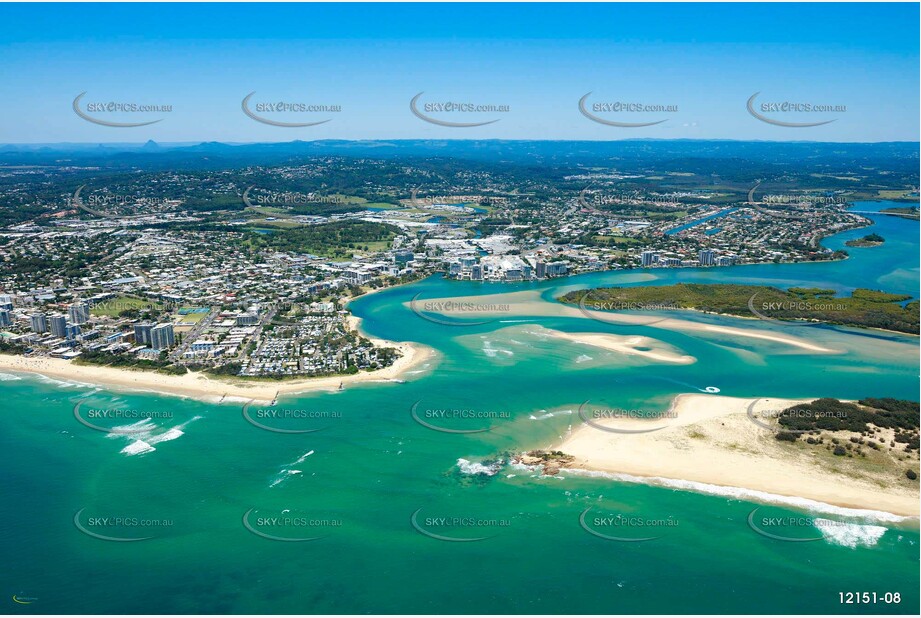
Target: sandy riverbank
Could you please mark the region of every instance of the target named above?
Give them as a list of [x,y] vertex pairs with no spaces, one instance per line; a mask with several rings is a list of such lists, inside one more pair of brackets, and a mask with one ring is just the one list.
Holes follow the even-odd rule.
[[752,327],[737,327],[719,326],[672,317],[679,312],[671,311],[662,316],[623,312],[605,312],[541,299],[539,291],[523,291],[477,296],[468,296],[427,299],[414,304],[409,302],[403,304],[416,313],[439,315],[461,320],[503,320],[525,317],[561,317],[589,319],[612,324],[642,325],[674,331],[692,333],[703,336],[707,334],[723,335],[778,343],[812,353],[832,354],[841,352],[817,344],[803,338],[754,327],[757,320],[751,320]]
[[407,371],[421,365],[434,357],[435,351],[428,347],[406,342],[392,342],[374,339],[375,344],[399,349],[401,356],[393,365],[379,370],[351,375],[281,380],[250,380],[210,377],[200,372],[190,372],[181,376],[166,375],[150,371],[122,369],[90,365],[78,365],[62,359],[28,357],[0,354],[0,371],[27,372],[63,380],[97,385],[116,390],[150,391],[168,395],[185,396],[212,402],[227,397],[251,399],[267,403],[278,396],[317,391],[336,391],[342,383],[344,387],[365,382],[376,382],[400,379]]
[[635,335],[619,335],[603,333],[570,333],[542,327],[531,327],[537,334],[552,338],[561,339],[575,343],[598,348],[629,356],[637,356],[650,360],[664,363],[681,364],[690,364],[698,361],[695,357],[681,353],[678,349],[659,340],[648,337]]
[[576,457],[574,468],[748,489],[783,496],[802,498],[842,507],[874,510],[915,517],[919,516],[919,485],[908,483],[903,474],[908,465],[894,464],[888,473],[862,466],[859,460],[832,456],[823,448],[777,441],[770,430],[757,426],[746,414],[747,407],[755,401],[754,413],[784,409],[811,400],[751,399],[695,394],[677,396],[668,415],[660,420],[619,419],[591,420],[596,425],[626,429],[665,428],[650,433],[634,434],[611,433],[583,423],[558,449]]

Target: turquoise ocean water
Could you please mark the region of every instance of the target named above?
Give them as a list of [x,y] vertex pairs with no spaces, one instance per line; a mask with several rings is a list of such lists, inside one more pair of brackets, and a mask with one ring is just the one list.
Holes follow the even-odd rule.
[[[821,356],[766,341],[665,331],[651,326],[618,326],[584,319],[533,317],[524,312],[479,325],[447,326],[420,319],[404,305],[410,300],[534,289],[547,299],[567,290],[600,285],[658,285],[679,282],[731,282],[832,288],[844,292],[863,286],[919,296],[918,223],[880,215],[871,229],[888,240],[881,248],[850,248],[851,259],[834,263],[597,273],[537,284],[510,285],[446,281],[438,277],[361,298],[351,306],[370,335],[431,345],[439,355],[400,383],[371,383],[336,392],[284,398],[277,405],[299,418],[272,419],[251,408],[249,417],[283,430],[319,429],[310,433],[277,433],[258,428],[244,419],[241,401],[216,404],[144,393],[117,393],[86,385],[12,374],[0,375],[5,423],[0,434],[0,556],[4,613],[919,613],[919,537],[917,521],[897,521],[883,516],[856,518],[825,508],[820,516],[845,523],[829,536],[812,527],[789,528],[789,537],[819,539],[793,543],[757,535],[747,523],[753,508],[778,517],[816,516],[807,504],[772,505],[727,491],[723,495],[588,476],[545,477],[493,461],[505,452],[556,445],[575,422],[573,411],[585,399],[611,406],[664,410],[674,395],[714,387],[729,396],[840,397],[890,396],[918,400],[918,338],[828,326],[799,327],[691,314],[686,319],[794,334],[847,352]],[[693,365],[656,364],[535,335],[534,325],[561,330],[648,335],[698,358]],[[460,409],[494,413],[486,433],[442,433],[413,421],[415,410]],[[620,529],[619,536],[650,541],[610,541],[580,526],[580,513],[593,513],[674,522],[650,535],[638,528]],[[99,409],[136,411],[154,417],[150,421],[96,419],[102,428],[134,424],[130,434],[115,435],[79,424],[73,413],[80,401],[82,419]],[[877,604],[840,605],[839,592],[877,592]],[[432,420],[454,430],[482,428],[483,420]],[[866,227],[826,239],[832,249],[869,232]],[[900,604],[882,603],[886,593],[900,593]],[[863,203],[860,211],[893,204]],[[139,452],[138,439],[154,450]]]

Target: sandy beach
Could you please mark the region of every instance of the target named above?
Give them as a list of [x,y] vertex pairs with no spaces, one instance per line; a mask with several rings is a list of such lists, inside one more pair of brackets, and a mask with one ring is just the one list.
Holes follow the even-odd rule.
[[658,420],[618,419],[590,420],[597,425],[630,430],[664,426],[661,430],[639,434],[619,434],[583,424],[558,448],[576,457],[575,468],[665,479],[672,479],[754,490],[784,496],[804,498],[842,507],[883,511],[904,516],[919,517],[919,487],[905,482],[904,471],[896,464],[891,472],[869,473],[854,460],[831,456],[822,448],[778,442],[770,431],[753,423],[746,413],[748,406],[755,401],[754,413],[785,408],[811,400],[767,399],[750,399],[694,394],[677,396],[667,417]]
[[[250,380],[210,377],[200,372],[190,372],[181,376],[166,375],[150,371],[124,369],[90,365],[80,365],[61,359],[0,354],[0,371],[27,372],[63,380],[98,385],[117,390],[150,391],[168,395],[184,396],[212,402],[228,397],[250,399],[267,403],[279,396],[316,391],[334,391],[353,384],[398,380],[408,371],[435,357],[435,351],[431,348],[408,342],[393,342],[370,338],[375,344],[398,349],[401,356],[393,365],[379,370],[350,375],[281,380]],[[352,328],[357,328],[360,322],[352,316],[349,323]]]

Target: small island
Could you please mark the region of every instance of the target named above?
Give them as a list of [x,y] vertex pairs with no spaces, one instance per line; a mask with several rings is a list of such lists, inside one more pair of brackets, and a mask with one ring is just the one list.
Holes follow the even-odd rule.
[[844,244],[849,247],[874,247],[884,244],[885,240],[882,236],[872,233],[861,238],[849,240]]
[[588,311],[636,311],[646,313],[654,312],[670,318],[678,310],[691,310],[759,319],[821,322],[846,326],[882,329],[912,334],[919,334],[919,302],[908,295],[893,294],[866,289],[855,289],[851,296],[836,296],[834,290],[814,288],[791,288],[784,290],[771,286],[728,284],[680,284],[676,285],[598,288],[572,291],[558,298],[561,302],[578,306]]
[[880,210],[880,213],[887,215],[900,217],[915,220],[919,220],[919,207],[894,207],[892,208],[887,208]]

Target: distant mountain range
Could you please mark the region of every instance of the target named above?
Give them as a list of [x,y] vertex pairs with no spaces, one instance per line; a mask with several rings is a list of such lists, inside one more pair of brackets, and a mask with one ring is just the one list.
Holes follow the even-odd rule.
[[684,159],[736,159],[769,163],[792,163],[797,161],[830,164],[894,161],[918,165],[919,142],[852,143],[792,142],[714,140],[638,140],[609,141],[425,140],[330,140],[240,144],[213,142],[159,144],[151,140],[145,143],[55,144],[0,144],[0,165],[103,165],[113,167],[154,167],[169,166],[210,168],[233,166],[237,164],[278,165],[318,156],[389,158],[398,157],[450,158],[507,163],[549,165],[617,165],[618,161],[672,161]]

